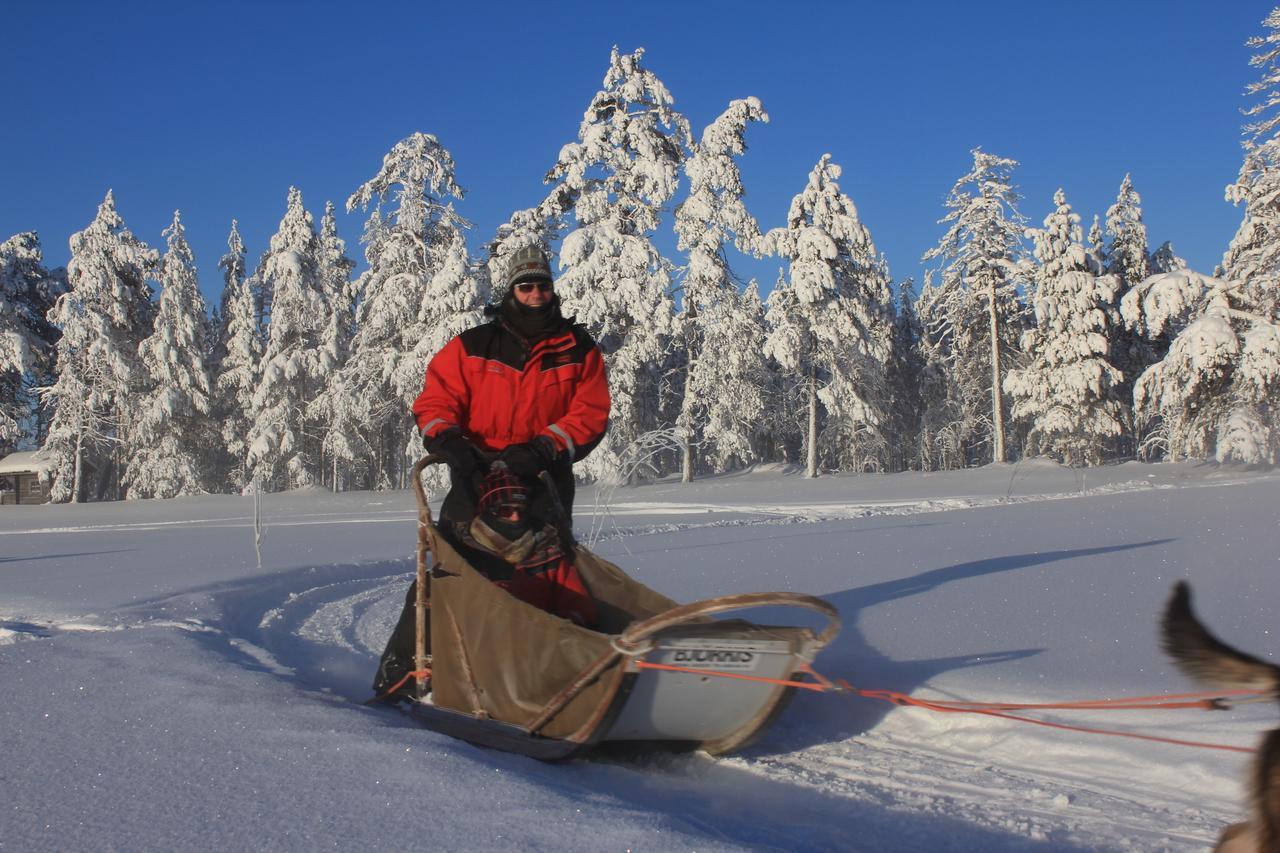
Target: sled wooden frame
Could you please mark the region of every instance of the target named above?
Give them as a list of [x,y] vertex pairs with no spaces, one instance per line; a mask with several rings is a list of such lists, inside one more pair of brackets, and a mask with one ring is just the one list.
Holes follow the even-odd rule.
[[[702,633],[721,633],[728,624],[711,620],[712,615],[749,608],[785,606],[808,610],[823,617],[826,623],[818,634],[806,628],[758,628],[763,632],[782,631],[792,638],[781,680],[804,680],[803,667],[838,634],[841,625],[837,608],[820,598],[792,592],[773,592],[734,594],[681,605],[630,623],[621,633],[606,635],[609,648],[575,675],[544,705],[532,720],[521,724],[498,720],[482,709],[480,702],[481,686],[475,683],[461,633],[453,625],[472,712],[439,707],[424,700],[428,691],[427,611],[430,606],[431,563],[440,564],[442,551],[452,553],[449,547],[442,548],[422,483],[422,472],[430,465],[445,461],[437,456],[426,456],[413,466],[413,486],[418,505],[417,577],[415,659],[417,701],[412,704],[409,714],[429,728],[476,744],[546,760],[562,760],[607,740],[634,740],[630,736],[609,737],[640,681],[677,678],[705,682],[709,679],[654,671],[642,672],[634,664],[668,641]],[[784,685],[756,684],[757,702],[746,717],[729,730],[698,738],[658,738],[668,747],[679,749],[699,748],[716,755],[743,748],[776,718],[795,689]],[[604,681],[603,693],[583,724],[558,737],[543,732],[587,688]],[[454,622],[453,614],[447,610],[434,616]],[[733,625],[749,631],[756,626],[735,621]]]

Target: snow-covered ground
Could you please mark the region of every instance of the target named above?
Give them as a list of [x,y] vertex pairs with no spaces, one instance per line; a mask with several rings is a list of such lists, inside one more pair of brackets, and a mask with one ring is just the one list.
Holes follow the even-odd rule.
[[[413,500],[408,493],[331,494],[317,491],[263,497],[262,568],[257,568],[249,499],[223,496],[82,506],[3,507],[0,518],[0,850],[374,849],[378,848],[648,850],[1192,850],[1206,848],[1222,824],[1240,817],[1245,755],[1050,729],[974,715],[946,715],[835,695],[802,694],[754,747],[738,757],[616,755],[555,765],[481,749],[423,730],[396,712],[359,706],[413,569]],[[822,595],[841,609],[845,630],[816,663],[829,676],[933,698],[1048,701],[1194,690],[1160,655],[1154,622],[1174,579],[1191,578],[1205,620],[1230,642],[1275,657],[1280,599],[1280,474],[1202,465],[1120,465],[1081,473],[1042,462],[950,473],[804,478],[777,468],[702,481],[619,489],[593,520],[594,490],[579,493],[577,530],[644,582],[682,601],[738,591],[792,590]],[[1246,746],[1274,722],[1274,707],[1254,704],[1221,714],[1200,711],[1054,712],[1044,719]]]

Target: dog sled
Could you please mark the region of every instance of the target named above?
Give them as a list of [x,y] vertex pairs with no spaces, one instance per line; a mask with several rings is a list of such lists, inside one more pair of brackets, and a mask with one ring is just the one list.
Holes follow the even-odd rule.
[[[788,592],[737,594],[681,605],[627,576],[621,569],[578,545],[574,562],[597,607],[597,622],[589,629],[519,600],[475,570],[436,530],[421,481],[422,469],[440,460],[428,456],[414,466],[413,481],[419,509],[416,686],[408,713],[427,728],[473,743],[546,760],[561,760],[606,742],[638,742],[671,749],[700,749],[715,755],[743,749],[777,717],[795,688],[779,682],[802,681],[807,664],[836,636],[840,626],[838,611],[829,603],[811,596]],[[751,608],[780,606],[810,610],[826,620],[821,630],[798,626],[762,625],[740,619],[713,619],[718,614]],[[431,656],[426,654],[428,607]]]

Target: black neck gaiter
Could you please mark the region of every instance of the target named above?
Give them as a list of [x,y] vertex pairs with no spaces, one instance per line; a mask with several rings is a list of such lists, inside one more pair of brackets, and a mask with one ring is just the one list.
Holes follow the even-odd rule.
[[564,327],[565,321],[561,313],[558,294],[545,305],[538,308],[533,308],[522,304],[509,292],[503,299],[499,308],[499,314],[503,321],[530,343],[534,343],[559,331]]

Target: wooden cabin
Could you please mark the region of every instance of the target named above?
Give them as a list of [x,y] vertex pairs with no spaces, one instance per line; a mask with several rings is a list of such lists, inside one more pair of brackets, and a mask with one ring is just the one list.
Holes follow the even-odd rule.
[[49,502],[53,471],[52,460],[41,451],[14,452],[0,459],[0,505],[31,504],[42,504]]

